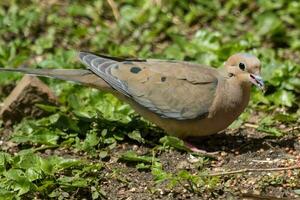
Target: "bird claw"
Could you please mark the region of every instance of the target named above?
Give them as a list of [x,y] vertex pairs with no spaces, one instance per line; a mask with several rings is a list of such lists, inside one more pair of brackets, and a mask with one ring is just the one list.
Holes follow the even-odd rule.
[[219,152],[208,152],[204,150],[198,148],[192,144],[188,142],[185,141],[185,146],[188,148],[193,152],[197,154],[203,155],[204,156],[213,158],[217,158],[217,156]]

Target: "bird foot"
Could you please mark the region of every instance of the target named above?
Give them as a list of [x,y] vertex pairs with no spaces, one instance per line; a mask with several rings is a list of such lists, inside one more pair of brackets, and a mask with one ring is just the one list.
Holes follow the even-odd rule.
[[186,141],[183,142],[185,142],[185,146],[189,148],[192,152],[208,157],[215,158],[217,158],[217,154],[220,152],[208,152],[204,150],[198,148],[192,144]]

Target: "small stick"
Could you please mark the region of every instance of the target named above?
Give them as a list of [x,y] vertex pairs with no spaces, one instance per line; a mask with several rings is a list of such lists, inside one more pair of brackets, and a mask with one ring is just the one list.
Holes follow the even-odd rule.
[[117,22],[120,18],[120,14],[117,7],[116,2],[115,4],[114,0],[107,0],[107,1],[111,8],[113,12],[113,14]]
[[253,172],[262,172],[279,171],[284,171],[289,170],[300,169],[300,165],[296,165],[296,166],[287,167],[275,168],[265,168],[255,169],[247,168],[239,170],[228,171],[222,172],[211,173],[204,175],[199,175],[202,176],[209,176],[207,177],[216,176],[222,176],[226,175],[242,173]]
[[252,162],[263,163],[275,163],[279,161],[280,161],[280,159],[277,159],[273,160],[252,160]]
[[247,198],[251,199],[250,198],[254,200],[290,200],[290,198],[281,197],[283,198],[272,196],[266,196],[258,195],[249,193],[245,193],[239,196],[249,199]]
[[300,126],[296,126],[296,127],[289,128],[284,131],[287,132],[291,132],[297,130],[299,130],[300,128]]
[[260,126],[253,124],[249,123],[245,123],[244,126],[250,128],[258,128]]

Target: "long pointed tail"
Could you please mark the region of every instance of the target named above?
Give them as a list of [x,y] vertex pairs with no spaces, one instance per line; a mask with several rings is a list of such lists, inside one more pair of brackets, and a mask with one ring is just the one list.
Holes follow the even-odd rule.
[[105,90],[110,90],[111,88],[104,80],[99,77],[89,70],[81,69],[39,69],[19,68],[0,68],[0,71],[15,72],[20,72],[26,74],[38,76],[55,78],[63,80],[76,82],[81,84],[86,85],[100,89]]

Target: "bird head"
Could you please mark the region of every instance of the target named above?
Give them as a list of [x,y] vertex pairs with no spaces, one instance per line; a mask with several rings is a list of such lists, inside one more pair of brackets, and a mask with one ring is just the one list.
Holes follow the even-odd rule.
[[261,64],[259,59],[257,57],[250,54],[244,53],[238,53],[229,57],[227,61],[225,63],[225,68],[230,78],[236,78],[240,81],[245,83],[251,83],[255,85],[262,90],[264,90],[264,84],[263,80],[260,75],[261,68]]

